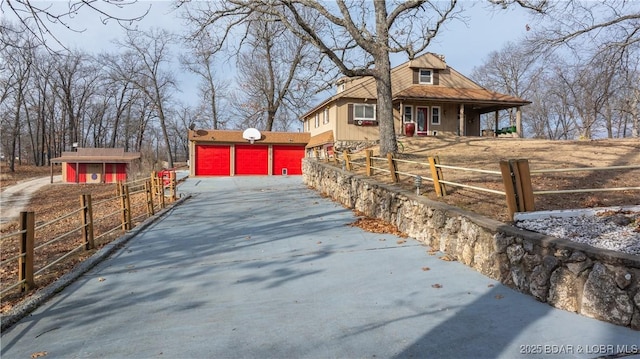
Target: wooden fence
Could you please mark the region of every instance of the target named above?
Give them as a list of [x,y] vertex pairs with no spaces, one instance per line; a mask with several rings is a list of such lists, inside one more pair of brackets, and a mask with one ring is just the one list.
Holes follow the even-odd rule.
[[[80,195],[80,204],[78,209],[47,222],[36,226],[36,216],[34,212],[20,212],[20,230],[0,236],[0,246],[12,238],[18,238],[19,250],[0,262],[0,267],[4,272],[17,273],[17,281],[10,283],[2,282],[0,297],[18,289],[23,293],[37,287],[36,279],[78,252],[96,249],[99,244],[107,243],[117,235],[132,229],[135,223],[151,216],[171,202],[176,201],[176,178],[174,171],[152,172],[150,178],[116,184],[116,196],[93,203],[91,194]],[[36,260],[35,252],[47,247],[59,257],[43,262]],[[100,210],[100,218],[93,217],[96,210]],[[55,238],[48,238],[49,232],[56,232]],[[50,230],[55,226],[64,232]],[[65,250],[58,250],[58,248],[62,242]],[[117,216],[119,220],[115,221],[111,218]],[[42,262],[37,269],[36,262]]]
[[[588,188],[557,190],[537,190],[533,188],[531,179],[532,175],[541,175],[551,173],[563,173],[583,171],[607,171],[636,170],[640,169],[640,165],[551,169],[530,170],[528,159],[518,159],[503,161],[499,161],[499,171],[446,165],[442,164],[437,156],[433,157],[428,157],[426,162],[395,158],[390,154],[386,157],[376,157],[370,149],[358,154],[352,154],[346,151],[336,152],[325,160],[340,166],[345,170],[352,171],[359,169],[368,176],[372,176],[377,172],[387,173],[391,182],[398,183],[401,175],[412,179],[418,195],[423,181],[428,181],[432,183],[437,196],[447,196],[447,186],[463,188],[470,190],[505,196],[507,213],[512,221],[515,212],[526,212],[535,211],[535,197],[540,195],[576,193],[610,192],[615,191],[640,191],[639,186],[608,188]],[[464,182],[464,176],[454,176],[461,179],[457,181],[445,180],[444,169],[449,175],[453,172],[460,172],[468,174],[482,175],[480,182],[485,183],[500,184],[491,187],[474,185]],[[406,170],[398,170],[403,163]]]

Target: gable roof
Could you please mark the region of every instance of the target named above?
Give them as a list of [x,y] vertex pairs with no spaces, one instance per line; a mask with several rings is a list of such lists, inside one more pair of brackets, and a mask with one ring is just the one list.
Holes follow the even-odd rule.
[[[190,141],[216,143],[248,143],[248,141],[242,137],[243,131],[237,130],[207,130],[201,129],[199,130],[189,130],[188,135],[189,142]],[[261,131],[261,139],[256,140],[255,143],[270,144],[292,144],[305,145],[309,142],[310,134],[303,132],[283,132]]]
[[128,163],[140,158],[141,154],[138,152],[125,152],[124,148],[77,148],[77,151],[71,152],[63,152],[61,157],[54,158],[50,159],[52,163],[60,163],[64,162],[71,163],[95,163],[99,162],[110,163]]
[[[431,53],[426,53],[416,58],[403,63],[391,69],[392,87],[396,87],[394,83],[394,75],[409,69],[424,68],[435,69],[450,74],[449,78],[455,78],[455,82],[449,82],[447,86],[439,85],[411,85],[405,88],[393,89],[392,100],[397,101],[406,99],[423,100],[433,100],[443,102],[460,102],[479,105],[487,112],[499,109],[530,104],[531,102],[515,96],[503,94],[486,89],[447,65],[443,56]],[[329,97],[302,115],[301,120],[322,108],[340,99],[355,100],[377,99],[376,82],[372,76],[351,78],[343,77],[337,83],[351,82],[349,87],[341,92]]]

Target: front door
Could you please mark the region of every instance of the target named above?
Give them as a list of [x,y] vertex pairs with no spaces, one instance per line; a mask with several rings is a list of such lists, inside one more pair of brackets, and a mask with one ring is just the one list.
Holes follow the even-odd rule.
[[426,136],[428,133],[428,108],[426,107],[417,107],[416,112],[417,110],[417,120],[416,118],[417,125],[417,129],[416,134],[420,136]]

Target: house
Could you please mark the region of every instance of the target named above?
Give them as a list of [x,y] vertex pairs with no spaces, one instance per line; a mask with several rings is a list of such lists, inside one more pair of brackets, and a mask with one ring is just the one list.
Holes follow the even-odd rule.
[[72,183],[114,183],[127,180],[127,173],[132,163],[140,159],[141,156],[139,152],[127,152],[122,148],[77,148],[77,151],[71,152],[63,152],[61,157],[51,159],[51,164],[62,164],[62,181]]
[[[484,88],[447,65],[443,57],[429,52],[417,58],[391,69],[393,114],[394,127],[397,134],[424,136],[448,135],[481,136],[480,115],[495,112],[496,119],[499,110],[516,109],[517,131],[521,135],[520,123],[521,117],[520,107],[532,103],[517,97],[494,92]],[[330,137],[333,142],[367,141],[379,139],[378,120],[376,116],[376,83],[372,77],[341,78],[337,83],[337,93],[302,115],[303,129],[312,136],[308,148],[332,147],[327,141]]]
[[244,131],[218,130],[190,130],[188,134],[189,146],[190,176],[223,176],[246,175],[302,175],[302,159],[305,155],[305,147],[309,141],[310,137],[309,133],[293,132],[260,132],[254,129],[257,134],[255,138],[247,139]]

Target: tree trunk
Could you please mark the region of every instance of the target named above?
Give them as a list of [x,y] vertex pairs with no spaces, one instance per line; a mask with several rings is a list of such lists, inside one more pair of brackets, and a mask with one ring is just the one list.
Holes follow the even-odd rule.
[[388,55],[380,56],[376,61],[376,67],[377,73],[375,77],[377,88],[377,98],[376,117],[379,123],[380,143],[380,155],[385,156],[389,153],[397,153],[398,149],[394,125],[391,85],[391,67],[389,57]]

